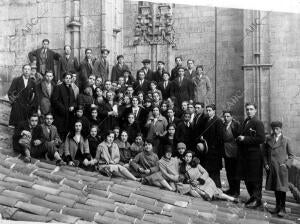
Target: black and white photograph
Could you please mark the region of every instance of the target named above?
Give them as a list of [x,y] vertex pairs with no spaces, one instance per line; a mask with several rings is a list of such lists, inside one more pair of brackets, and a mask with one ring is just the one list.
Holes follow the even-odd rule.
[[195,0],[150,0],[146,1],[128,0],[1,0],[0,6],[0,223],[13,224],[19,223],[126,224],[300,224],[300,89],[300,0],[279,1]]

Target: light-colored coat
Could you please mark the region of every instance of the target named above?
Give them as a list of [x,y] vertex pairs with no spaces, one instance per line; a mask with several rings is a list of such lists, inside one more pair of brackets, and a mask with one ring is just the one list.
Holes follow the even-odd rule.
[[208,104],[211,90],[211,84],[210,80],[206,75],[202,75],[201,78],[198,76],[193,77],[192,80],[194,88],[194,101],[197,102],[203,102],[206,104]]
[[118,164],[120,160],[120,154],[119,149],[116,143],[112,143],[111,153],[109,153],[109,150],[107,145],[105,141],[104,141],[98,145],[95,160],[96,158],[99,163],[99,165],[104,164],[110,164],[115,163],[113,164]]
[[284,192],[288,191],[288,168],[290,168],[292,164],[294,155],[291,146],[290,141],[286,136],[281,135],[275,143],[275,137],[272,135],[266,138],[266,142],[264,144],[264,161],[265,165],[269,165],[270,169],[267,173],[266,186],[265,185],[266,190],[280,191],[284,191]]

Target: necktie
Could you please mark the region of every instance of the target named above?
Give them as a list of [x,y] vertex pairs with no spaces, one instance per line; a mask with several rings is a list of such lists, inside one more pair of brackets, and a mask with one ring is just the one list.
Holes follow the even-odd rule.
[[167,82],[164,82],[164,87],[166,90],[167,84]]

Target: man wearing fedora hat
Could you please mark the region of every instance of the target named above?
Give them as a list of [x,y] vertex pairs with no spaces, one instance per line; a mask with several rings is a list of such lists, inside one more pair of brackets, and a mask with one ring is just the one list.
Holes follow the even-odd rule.
[[101,51],[101,55],[100,59],[96,60],[95,64],[94,65],[94,71],[93,73],[97,76],[101,76],[103,80],[103,81],[110,80],[111,80],[111,78],[109,74],[109,63],[107,59],[108,56],[110,52],[108,49],[104,48],[102,48]]
[[129,68],[124,62],[124,56],[122,55],[118,55],[117,58],[117,63],[113,66],[111,74],[111,81],[116,81],[118,80],[120,76],[122,76],[124,71],[127,70],[129,70]]

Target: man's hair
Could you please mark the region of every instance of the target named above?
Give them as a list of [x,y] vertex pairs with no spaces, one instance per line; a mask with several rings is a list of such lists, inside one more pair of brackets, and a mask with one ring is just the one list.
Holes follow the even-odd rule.
[[118,55],[117,58],[118,61],[120,59],[118,58],[123,58],[124,60],[124,56],[122,55]]
[[65,46],[64,44],[64,49],[65,51],[66,47],[70,47],[68,48],[72,49],[71,45],[67,44]]
[[249,106],[253,106],[256,110],[257,108],[257,107],[256,103],[252,102],[247,102],[245,105],[245,107]]
[[196,71],[198,68],[202,68],[200,69],[204,70],[204,66],[202,65],[198,65],[197,67],[196,65]]
[[143,69],[139,69],[141,70],[138,70],[137,74],[139,75],[141,72],[144,73],[145,76],[145,71]]
[[194,60],[193,59],[189,59],[188,58],[187,63],[190,61],[192,61],[194,64]]
[[202,102],[196,102],[195,101],[194,106],[199,105],[203,108],[205,107],[205,104]]
[[224,116],[227,112],[228,113],[232,116],[232,111],[228,110],[224,110],[223,113]]
[[181,62],[183,60],[182,56],[176,56],[175,59],[176,62],[177,58],[181,59]]
[[215,104],[210,104],[206,106],[206,108],[210,108],[215,111],[216,109],[216,108]]
[[50,112],[49,112],[45,115],[45,119],[47,116],[52,116],[53,118],[53,114]]
[[42,43],[47,42],[48,42],[48,45],[50,43],[49,39],[44,39],[43,38]]
[[45,74],[50,73],[54,74],[52,70],[46,70]]
[[37,117],[38,118],[39,117],[37,113],[32,113],[29,118],[30,119],[33,117]]
[[90,50],[92,53],[92,49],[91,48],[87,48],[85,50],[85,55],[87,52],[88,51]]
[[27,66],[31,67],[31,65],[29,64],[25,64],[22,66],[22,70]]

